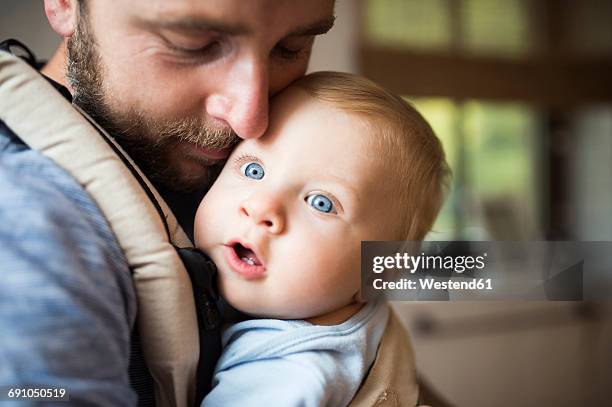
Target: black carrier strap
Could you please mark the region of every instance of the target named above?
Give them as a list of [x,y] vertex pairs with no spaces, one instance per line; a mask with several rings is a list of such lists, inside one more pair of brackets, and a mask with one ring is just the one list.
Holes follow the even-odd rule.
[[199,250],[194,248],[177,248],[177,252],[181,258],[191,279],[195,300],[198,324],[200,351],[201,352],[197,369],[196,392],[196,405],[200,405],[206,394],[211,390],[214,368],[221,354],[221,317],[217,304],[219,300],[217,289],[217,269],[212,260]]
[[35,69],[38,70],[40,67],[35,56],[24,44],[17,40],[12,38],[0,42],[0,50],[4,51],[19,57],[25,61],[31,66]]
[[130,357],[128,371],[129,381],[131,386],[137,394],[138,398],[138,406],[143,407],[155,407],[154,386],[153,379],[146,365],[142,351],[138,329],[135,328],[132,333],[130,347]]
[[[214,369],[221,354],[221,316],[217,305],[220,300],[217,290],[217,269],[213,262],[199,250],[194,248],[175,248],[191,279],[195,301],[198,324],[200,356],[197,369],[195,405],[200,405],[205,396],[211,389]],[[133,330],[131,340],[131,348],[129,370],[130,385],[136,392],[138,396],[138,406],[145,407],[155,406],[153,387],[154,383],[143,356],[138,329]],[[180,331],[175,334],[180,335]]]

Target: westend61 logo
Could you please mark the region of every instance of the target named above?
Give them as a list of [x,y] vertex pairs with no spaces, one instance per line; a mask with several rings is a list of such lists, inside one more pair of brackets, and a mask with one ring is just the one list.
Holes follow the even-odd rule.
[[612,253],[612,242],[568,242],[524,241],[502,242],[491,241],[395,242],[362,242],[361,259],[361,286],[363,299],[373,300],[381,296],[390,300],[424,300],[428,301],[477,300],[612,300]]

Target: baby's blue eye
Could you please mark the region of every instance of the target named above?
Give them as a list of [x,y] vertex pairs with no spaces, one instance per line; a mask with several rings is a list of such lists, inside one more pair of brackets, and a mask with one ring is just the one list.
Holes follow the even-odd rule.
[[307,203],[315,209],[324,213],[328,213],[335,212],[334,206],[331,200],[327,197],[323,195],[318,194],[309,195],[306,199]]
[[258,180],[262,179],[264,177],[265,173],[262,166],[260,164],[253,162],[252,162],[244,164],[241,168],[241,172],[247,177],[252,178]]

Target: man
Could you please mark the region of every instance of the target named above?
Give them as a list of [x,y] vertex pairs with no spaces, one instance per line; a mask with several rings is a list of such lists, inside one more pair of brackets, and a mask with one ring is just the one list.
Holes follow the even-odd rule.
[[[45,10],[52,28],[66,40],[42,72],[69,89],[76,102],[116,138],[162,192],[189,232],[193,211],[216,169],[239,138],[261,137],[268,124],[268,98],[305,73],[314,37],[329,30],[333,23],[333,0],[311,0],[303,3],[290,0],[132,0],[45,0]],[[64,171],[28,147],[0,120],[0,262],[4,281],[0,287],[0,328],[3,336],[0,351],[0,385],[16,386],[40,382],[67,388],[72,401],[79,404],[128,405],[136,403],[136,397],[128,382],[129,341],[135,318],[135,296],[128,267],[106,222],[87,193]]]

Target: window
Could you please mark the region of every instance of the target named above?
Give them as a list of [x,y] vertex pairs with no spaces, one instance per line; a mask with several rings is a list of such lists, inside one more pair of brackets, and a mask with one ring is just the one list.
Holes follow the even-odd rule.
[[[577,114],[587,105],[612,103],[612,3],[608,0],[585,0],[578,2],[527,0],[363,0],[360,60],[361,73],[412,101],[430,122],[443,143],[454,175],[453,188],[430,237],[434,239],[569,239],[588,236],[589,232],[577,226],[575,215],[595,226],[583,204],[607,194],[579,196],[577,191],[586,191],[573,184],[575,163],[588,155],[579,147],[588,145],[577,141],[586,125],[573,126]],[[600,213],[612,207],[612,201],[598,206]],[[612,227],[612,221],[598,229],[605,231]],[[604,131],[599,142],[612,135]],[[593,168],[593,163],[579,168]]]
[[487,240],[542,239],[540,212],[541,199],[539,185],[542,172],[538,160],[538,114],[529,106],[513,103],[495,103],[476,101],[457,103],[449,99],[408,98],[430,123],[443,144],[449,165],[453,171],[453,183],[445,204],[429,238],[433,240],[456,239]]

